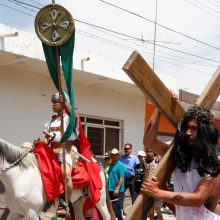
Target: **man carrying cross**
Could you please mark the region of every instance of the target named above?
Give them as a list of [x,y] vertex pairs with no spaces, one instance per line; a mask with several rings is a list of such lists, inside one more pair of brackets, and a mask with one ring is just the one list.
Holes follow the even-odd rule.
[[[189,108],[182,119],[179,123],[174,139],[173,159],[174,159],[177,166],[173,172],[174,192],[170,192],[159,189],[159,184],[156,177],[154,177],[150,180],[145,181],[142,185],[141,191],[148,196],[176,205],[176,220],[182,220],[188,219],[192,220],[209,219],[220,220],[220,211],[218,203],[220,196],[220,190],[219,186],[220,180],[220,164],[218,156],[218,138],[219,134],[217,129],[213,122],[213,116],[208,109],[199,107],[195,105]],[[147,125],[144,137],[144,145],[150,145],[154,150],[162,155],[164,155],[169,148],[169,145],[158,140],[156,136],[159,123],[160,114],[156,109]]]

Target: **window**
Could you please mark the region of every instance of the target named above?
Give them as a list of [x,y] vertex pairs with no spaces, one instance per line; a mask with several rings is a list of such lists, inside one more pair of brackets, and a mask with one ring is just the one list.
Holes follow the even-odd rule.
[[100,157],[104,156],[105,152],[114,148],[116,148],[121,149],[122,143],[122,134],[123,130],[122,128],[123,122],[119,120],[101,118],[97,117],[85,116],[84,115],[79,117],[83,119],[82,123],[84,131],[91,145],[91,149],[95,154],[96,156]]
[[95,152],[95,155],[104,155],[103,149],[104,150],[102,146],[103,146],[104,138],[104,128],[100,128],[87,126],[87,136],[89,140],[91,145],[91,149],[94,154]]

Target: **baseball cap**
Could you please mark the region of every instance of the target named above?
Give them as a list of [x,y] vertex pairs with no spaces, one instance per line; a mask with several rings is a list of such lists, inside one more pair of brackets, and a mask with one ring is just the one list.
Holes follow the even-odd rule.
[[146,157],[146,153],[145,152],[141,150],[142,151],[138,151],[138,156]]

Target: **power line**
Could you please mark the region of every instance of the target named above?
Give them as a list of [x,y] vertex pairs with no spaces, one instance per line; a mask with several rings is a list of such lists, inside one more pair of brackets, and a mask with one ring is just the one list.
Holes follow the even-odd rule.
[[[158,23],[155,25],[157,25],[163,28],[173,32],[181,35],[185,37],[195,41],[197,42],[213,48],[219,50],[220,50],[220,48],[214,46],[202,41],[192,37],[183,33],[170,28],[166,26],[162,25]],[[103,0],[97,0],[100,1],[111,6],[126,12],[132,14],[141,18],[155,24],[155,22],[147,18],[135,13],[128,10],[122,8],[118,6],[112,4]],[[24,4],[29,5],[38,9],[39,9],[41,8],[28,4],[27,4],[17,0],[13,0],[13,1],[20,2],[22,4]],[[184,0],[186,1],[188,0]]]
[[[100,30],[99,28],[93,27],[91,26],[87,26],[99,32],[106,34],[106,35],[114,37],[123,41],[126,41],[126,43],[129,39],[131,40],[135,40],[134,39],[130,39],[131,38],[126,39],[120,37],[116,35],[111,34],[107,31]],[[173,55],[169,53],[167,53],[163,51],[163,52],[157,49],[156,51],[162,54],[167,54],[165,55],[171,56],[177,58],[178,58],[185,61],[186,60],[191,61],[187,63],[193,64],[194,63],[198,63],[199,61],[192,60],[188,58],[184,57],[176,56],[178,55]],[[150,48],[143,46],[143,43],[142,45],[132,42],[132,44],[136,45],[136,46],[148,49]],[[213,68],[213,65],[205,64],[199,64],[201,66],[210,66],[208,67],[212,66]],[[163,58],[170,59],[166,57],[165,57]],[[149,41],[151,40],[147,40],[145,41]],[[197,65],[198,65],[198,64],[194,64]],[[77,30],[79,30],[78,28]],[[142,38],[141,40],[143,40]],[[158,40],[157,42],[159,42]],[[159,56],[158,54],[157,56]],[[173,58],[172,59],[173,61]]]
[[196,2],[197,2],[202,5],[206,8],[210,9],[212,11],[217,14],[219,14],[219,12],[210,7],[206,4],[203,3],[198,0],[193,0]]
[[15,0],[9,0],[12,2],[13,1],[17,3],[18,3],[31,7],[38,9],[39,9],[39,7],[26,3],[21,1]]
[[190,4],[197,8],[198,8],[203,11],[212,16],[218,19],[220,19],[220,17],[217,16],[208,11],[193,3],[187,0],[183,0]]
[[0,3],[0,5],[1,5],[8,8],[16,11],[24,14],[29,16],[34,17],[33,15],[27,13],[14,8],[6,5],[2,3]]
[[[92,35],[86,32],[80,30],[79,33],[80,34],[93,39],[104,42],[104,43],[108,43],[108,44],[113,46],[120,47],[122,49],[130,51],[134,50],[133,48],[125,46],[121,44],[110,41],[103,38],[97,37],[99,36]],[[188,64],[192,64],[194,63],[182,62],[182,64],[179,64],[168,61],[162,60],[164,59],[168,60],[169,58],[157,55],[160,58],[157,58],[157,60],[164,63],[169,64],[173,66],[180,67],[186,69],[192,70],[192,71],[201,73],[205,75],[207,75],[208,74],[199,70],[196,70],[192,68],[184,66],[182,65]],[[141,52],[152,57],[153,54],[149,52],[139,50],[139,52]],[[165,66],[167,67],[159,67],[161,68],[165,68],[170,66]],[[162,58],[163,59],[159,59],[161,58]],[[179,62],[178,59],[177,61]]]
[[[115,31],[102,27],[95,25],[92,24],[87,22],[81,21],[77,19],[73,19],[76,21],[84,24],[87,25],[93,26],[110,32],[123,36],[140,41],[143,40],[136,37],[125,34]],[[163,48],[177,52],[191,56],[199,58],[205,60],[210,61],[216,63],[218,63],[219,65],[220,62],[218,61],[207,58],[202,57],[198,55],[196,55],[183,51],[182,51],[168,47],[158,44],[155,44],[159,47]],[[144,40],[144,42],[148,43],[149,44],[154,44],[150,42]]]
[[[220,48],[217,47],[209,44],[207,43],[192,37],[183,33],[170,28],[166,26],[162,25],[158,23],[155,25],[157,25],[163,28],[178,34],[190,39],[197,42],[207,46],[211,47],[215,49],[220,50]],[[126,12],[136,16],[155,24],[155,22],[151,20],[136,13],[132,12],[128,10],[112,4],[103,0],[97,0],[100,1],[111,6]],[[36,9],[40,9],[39,7],[28,4],[21,1],[15,0],[12,1],[18,2],[22,4],[29,5],[27,6],[38,8]],[[189,0],[184,0],[187,1]],[[190,3],[189,1],[188,3]]]
[[[88,37],[105,43],[111,45],[116,46],[126,50],[131,51],[135,50],[135,49],[124,45],[117,42],[117,43],[108,39],[100,37],[90,33],[83,31],[79,29],[77,29],[77,32],[80,32],[78,33]],[[156,56],[159,57],[163,59],[170,60],[183,63],[182,64],[189,64],[202,66],[209,67],[217,67],[215,66],[211,65],[199,64],[196,63],[200,61],[191,60],[185,61],[186,59],[182,57],[173,56],[176,58],[171,58],[170,58],[159,55]],[[153,56],[153,54],[149,52],[141,50],[138,51],[141,52],[145,54],[149,54],[149,55]],[[163,62],[170,63],[170,62],[165,61],[160,59],[157,59]],[[180,66],[181,64],[176,64],[172,63],[174,65]],[[138,44],[134,44],[141,47],[144,47]],[[160,51],[157,52],[160,52],[164,54],[164,53]],[[181,58],[179,59],[175,59],[177,58]]]
[[218,7],[220,7],[220,3],[216,1],[213,2],[213,0],[206,0],[209,2],[214,5]]
[[34,0],[29,0],[41,6],[45,6],[44,5]]
[[[152,45],[154,43],[132,36],[128,36],[130,35],[123,34],[119,32],[114,31],[106,28],[100,27],[96,25],[91,24],[87,22],[82,21],[75,19],[74,20],[76,21],[92,27],[96,27],[96,28],[104,30],[115,34],[123,36],[140,41],[143,41],[147,43]],[[219,62],[215,60],[203,57],[189,53],[184,51],[178,50],[168,47],[158,44],[155,44],[159,47],[160,47],[177,52],[187,55],[202,59],[208,61],[216,63],[220,64],[219,63]],[[8,6],[0,3],[0,5],[2,5],[9,8],[22,13],[30,16],[34,17],[34,16],[24,12]]]
[[[215,49],[220,50],[220,48],[217,47],[209,44],[207,43],[192,37],[183,33],[170,28],[166,26],[162,25],[158,23],[157,24],[157,25],[163,28],[178,34],[190,39],[197,42],[207,46],[211,47]],[[103,0],[97,0],[100,1],[113,7],[126,12],[130,14],[134,15],[143,19],[152,23],[156,23],[155,22],[149,19],[138,14],[128,10],[115,5],[110,3]]]
[[[157,57],[161,57],[165,59],[174,60],[174,59],[179,62],[181,62],[182,61],[183,63],[196,65],[208,67],[216,67],[216,65],[206,64],[198,64],[196,63],[201,62],[197,60],[197,61],[184,57],[176,56],[178,55],[173,55],[169,53],[167,53],[163,51],[161,51],[157,49],[156,52],[160,53],[164,55],[165,54],[169,56],[173,57],[175,58],[170,58],[158,55],[157,56]],[[109,33],[109,32],[98,29],[98,28],[88,26],[91,28],[99,32],[106,34],[106,35],[114,37],[123,41],[127,41],[129,39],[125,39],[115,35]],[[143,45],[131,42],[131,44],[133,44],[139,47],[149,49],[148,47],[143,46]],[[146,51],[141,51],[144,53],[146,53]],[[91,33],[87,33],[88,35]],[[77,30],[79,30],[78,27]],[[187,62],[185,61],[188,60]],[[132,38],[131,40],[133,40]]]
[[[91,28],[102,33],[104,33],[108,35],[109,36],[110,35],[109,32],[101,30],[98,28],[94,27],[90,26],[92,27],[88,26]],[[155,42],[166,44],[173,44],[177,45],[181,43],[170,42],[166,41],[158,41],[158,40]],[[136,39],[132,39],[128,38],[127,39],[118,37],[119,36],[112,35],[110,36],[116,37],[121,40],[127,41],[131,40],[135,40],[136,42]],[[144,40],[147,42],[152,42],[155,40]],[[141,41],[143,40],[143,36],[141,39]],[[143,43],[145,43],[145,42],[141,42]]]
[[8,1],[17,5],[24,8],[24,9],[28,10],[32,12],[37,12],[27,7],[22,5],[23,4],[16,2],[18,1],[12,0],[8,0]]
[[133,48],[123,45],[119,43],[114,42],[98,36],[94,35],[91,34],[84,31],[78,30],[80,34],[96,40],[103,42],[110,45],[120,47],[122,49],[124,49],[128,51],[132,51],[133,49]]

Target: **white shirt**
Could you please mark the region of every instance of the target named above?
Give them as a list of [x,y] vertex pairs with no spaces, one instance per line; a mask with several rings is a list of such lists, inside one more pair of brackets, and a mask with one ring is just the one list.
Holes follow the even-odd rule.
[[[52,121],[48,121],[45,125],[46,130],[50,133],[53,134],[55,134],[55,140],[53,141],[59,142],[60,139],[61,141],[61,132],[59,131],[50,131],[50,128],[56,127],[54,128],[60,128],[61,124],[61,122],[60,117],[55,117],[57,118],[50,120]],[[68,140],[73,141],[77,139],[78,138],[79,130],[79,122],[77,119],[76,124],[76,130],[77,136],[76,136],[73,134],[70,136]],[[69,118],[68,114],[65,114],[63,118],[64,132],[64,134],[69,124]]]
[[[200,176],[195,168],[191,169],[185,173],[182,173],[179,168],[175,168],[173,175],[173,179],[174,189],[175,192],[194,192],[200,180],[204,178]],[[214,213],[210,211],[203,205],[199,207],[183,206],[177,206],[176,204],[176,219],[179,220],[220,220],[220,216],[219,216]]]

